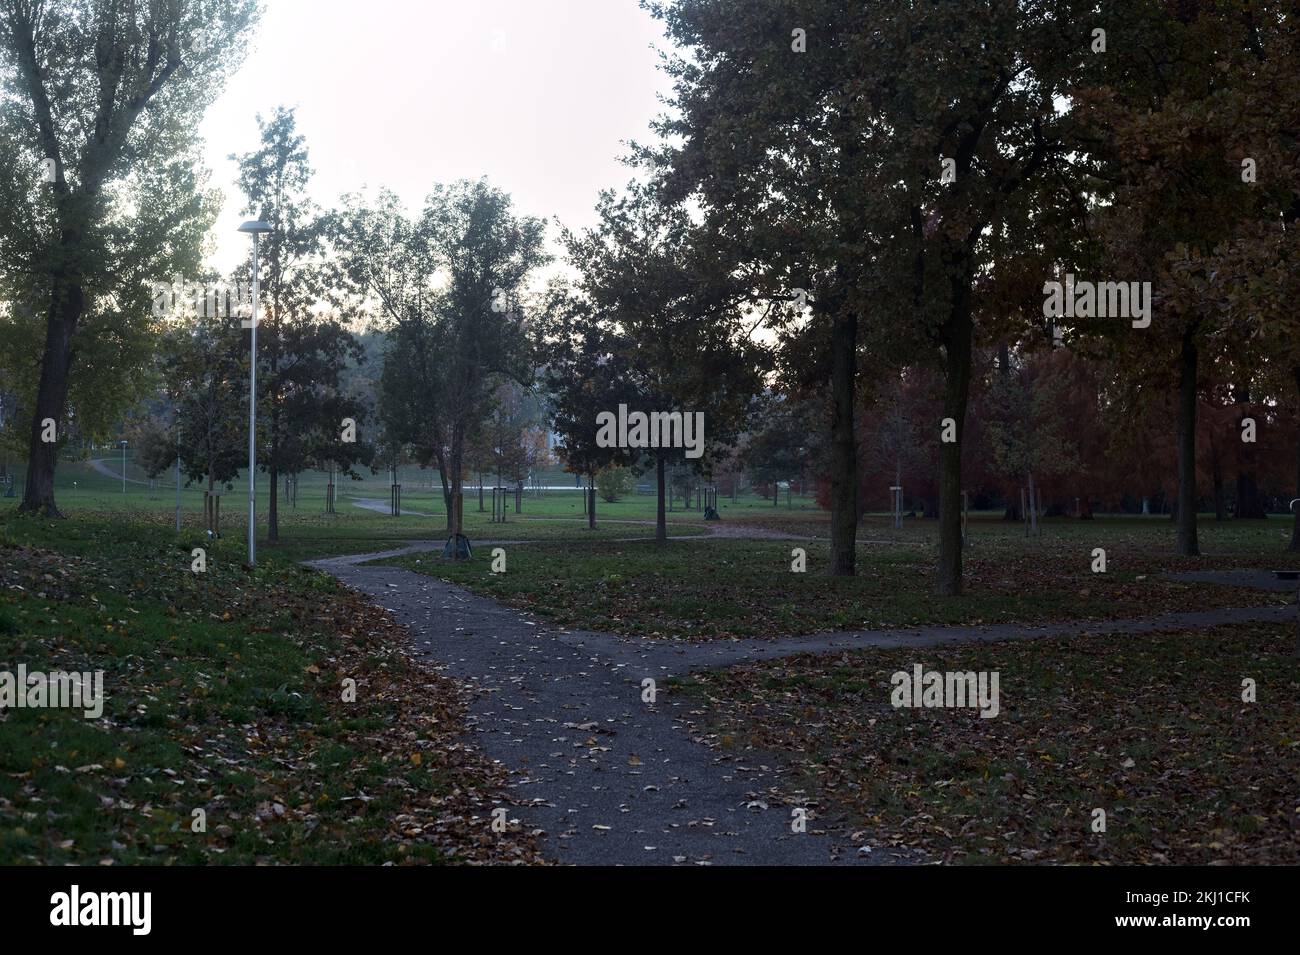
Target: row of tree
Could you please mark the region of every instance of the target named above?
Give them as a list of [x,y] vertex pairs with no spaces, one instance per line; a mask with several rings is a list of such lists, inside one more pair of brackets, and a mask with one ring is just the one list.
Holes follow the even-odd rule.
[[[290,472],[312,457],[341,455],[328,429],[356,400],[313,361],[341,370],[356,352],[342,326],[375,317],[388,329],[377,395],[382,446],[439,469],[452,533],[459,536],[462,481],[504,382],[526,389],[539,367],[568,467],[591,478],[609,467],[653,468],[658,489],[657,539],[666,541],[664,490],[673,469],[717,470],[742,437],[753,469],[784,470],[804,455],[823,479],[831,517],[831,573],[852,574],[867,470],[887,466],[900,484],[909,460],[937,456],[938,592],[962,591],[961,509],[974,455],[1005,484],[1062,481],[1077,467],[1105,486],[1097,465],[1167,423],[1172,436],[1147,447],[1147,470],[1080,498],[1147,493],[1172,471],[1179,553],[1197,553],[1198,462],[1216,479],[1235,466],[1239,513],[1262,464],[1210,420],[1253,417],[1269,448],[1300,389],[1300,333],[1288,303],[1296,282],[1300,92],[1295,16],[1288,4],[1229,0],[991,0],[975,13],[968,2],[818,0],[795,11],[783,0],[643,0],[679,49],[665,61],[675,88],[654,142],[632,147],[639,176],[622,191],[601,194],[595,227],[562,236],[571,276],[531,295],[547,257],[543,221],[514,213],[508,196],[480,181],[435,188],[416,217],[385,191],[322,214],[302,198],[307,169],[286,113],[264,126],[264,148],[239,161],[249,209],[273,222],[266,267],[268,468]],[[12,3],[0,5],[6,105],[0,135],[15,159],[0,171],[0,200],[14,229],[0,240],[8,312],[4,334],[39,358],[40,379],[12,389],[33,395],[25,508],[53,512],[54,448],[41,438],[46,421],[91,420],[103,403],[98,379],[141,363],[142,277],[193,264],[210,208],[179,133],[216,89],[192,37],[205,24],[188,4]],[[604,446],[595,415],[618,408],[705,413],[707,453]],[[1048,283],[1069,277],[1150,287],[1149,313],[1104,316],[1043,308]],[[255,5],[229,4],[214,18],[236,48],[255,17]],[[72,379],[73,357],[97,357]],[[320,410],[319,432],[301,421]]]
[[[648,181],[623,201],[659,209],[630,216],[607,204],[602,232],[638,261],[599,260],[589,280],[616,293],[597,300],[603,308],[643,312],[697,263],[679,324],[696,324],[715,343],[739,330],[725,315],[760,315],[773,336],[770,367],[787,396],[825,403],[833,574],[853,574],[860,488],[859,417],[862,405],[887,406],[910,375],[935,375],[940,411],[926,428],[938,436],[939,590],[942,595],[961,592],[963,463],[971,443],[967,417],[981,349],[1013,355],[1044,335],[1106,365],[1105,409],[1134,394],[1143,415],[1173,395],[1178,553],[1197,554],[1197,414],[1214,380],[1227,380],[1240,406],[1274,405],[1300,385],[1296,328],[1286,300],[1295,283],[1300,78],[1294,12],[1288,4],[1195,0],[992,2],[974,9],[954,0],[815,3],[795,11],[779,0],[646,2],[680,49],[666,66],[674,82],[673,109],[658,126],[659,141],[635,150]],[[1045,318],[1046,283],[1074,274],[1091,280],[1151,283],[1152,322],[1073,313]],[[666,245],[687,251],[664,283],[649,283],[638,254],[664,223],[679,223],[686,238]],[[1044,440],[1019,449],[1003,438],[1002,458],[1029,461],[1055,444]],[[634,351],[690,338],[636,336]],[[693,396],[687,382],[674,394],[685,406]]]
[[[544,460],[546,448],[533,425],[538,412],[525,386],[531,383],[530,355],[519,314],[507,304],[540,258],[541,223],[512,218],[508,197],[484,183],[460,183],[433,191],[419,219],[408,220],[390,193],[368,205],[362,197],[348,197],[342,210],[319,210],[307,196],[312,170],[291,110],[279,109],[261,128],[261,148],[236,158],[246,214],[257,215],[271,227],[260,243],[257,464],[269,475],[268,540],[278,541],[280,478],[316,468],[356,478],[360,467],[396,469],[406,462],[436,467],[443,484],[450,531],[459,534],[457,501],[467,471],[488,471],[518,487]],[[156,375],[164,393],[135,431],[140,458],[151,478],[178,459],[188,478],[204,481],[209,492],[230,481],[247,463],[249,324],[233,306],[214,315],[190,307],[164,327]],[[354,330],[375,323],[382,339],[378,381],[361,373],[367,363],[366,349]]]

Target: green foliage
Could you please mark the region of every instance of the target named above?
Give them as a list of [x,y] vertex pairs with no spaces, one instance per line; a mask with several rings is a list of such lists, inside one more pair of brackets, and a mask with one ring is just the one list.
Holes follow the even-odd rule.
[[597,416],[603,412],[615,412],[621,402],[635,407],[639,399],[628,354],[631,345],[614,324],[603,320],[590,301],[566,283],[555,281],[548,287],[537,331],[540,353],[544,359],[542,377],[548,401],[552,429],[560,436],[559,452],[570,472],[591,475],[613,463],[628,464],[635,460],[637,452],[613,447],[601,447],[597,442]]
[[[0,363],[6,389],[19,396],[20,414],[6,420],[16,428],[44,416],[58,418],[61,441],[76,433],[87,439],[103,436],[125,408],[149,391],[152,384],[144,374],[157,333],[149,313],[149,284],[175,272],[196,274],[202,236],[216,213],[212,199],[204,194],[195,131],[203,112],[238,61],[261,8],[255,0],[236,0],[221,4],[106,4],[91,0],[54,0],[44,4],[10,3],[0,13],[0,139],[0,217],[6,224],[0,240]],[[27,504],[52,510],[53,450],[37,440],[29,450],[33,468],[42,473],[44,485]]]
[[334,220],[332,236],[341,256],[341,272],[356,300],[370,301],[389,332],[380,389],[380,414],[388,441],[411,445],[420,463],[436,462],[446,481],[447,494],[458,493],[466,463],[466,441],[473,430],[487,418],[497,386],[506,379],[527,383],[533,371],[524,326],[523,292],[531,272],[546,261],[543,220],[514,215],[508,195],[484,182],[460,182],[432,190],[418,219],[409,219],[392,193],[383,192],[368,206],[355,196]]
[[[208,487],[229,483],[247,462],[247,360],[241,356],[244,346],[238,322],[227,316],[196,316],[169,329],[162,352],[162,367],[179,429],[178,437],[182,468],[188,480],[203,480]],[[164,459],[156,458],[153,465],[162,469]]]
[[[259,252],[261,314],[258,327],[258,465],[270,475],[271,499],[278,504],[271,514],[270,538],[279,539],[278,477],[328,463],[355,477],[355,465],[371,463],[375,442],[367,439],[364,425],[367,409],[359,399],[343,390],[343,376],[349,365],[359,362],[365,353],[340,316],[320,311],[337,283],[336,264],[326,258],[327,231],[332,220],[309,199],[306,191],[312,175],[304,139],[297,131],[294,111],[279,107],[268,120],[258,117],[261,142],[256,150],[235,158],[239,168],[239,185],[246,197],[245,213],[266,221],[273,229],[261,237]],[[345,433],[345,419],[353,423],[350,436]]]
[[1002,475],[1017,480],[1029,474],[1036,480],[1061,475],[1079,467],[1079,458],[1073,436],[1067,432],[1066,403],[1069,393],[1068,382],[1052,375],[1046,362],[1021,361],[1007,373],[993,376],[988,395],[989,414],[985,423],[995,469]]
[[596,489],[603,500],[609,503],[613,503],[631,493],[634,487],[633,478],[629,468],[613,466],[604,468],[596,474]]
[[127,430],[127,439],[134,452],[133,458],[149,478],[155,478],[174,464],[178,457],[177,430],[175,422],[153,414],[146,414],[131,421]]
[[750,437],[744,453],[744,459],[750,480],[757,485],[773,484],[798,478],[806,472],[812,452],[812,426],[809,407],[786,401],[771,401],[759,419],[760,425]]
[[[650,456],[706,472],[724,449],[734,444],[749,418],[768,358],[767,349],[749,336],[754,321],[745,313],[746,291],[719,259],[715,235],[695,221],[685,205],[671,200],[665,192],[634,181],[620,194],[602,192],[598,205],[599,224],[579,235],[565,234],[570,261],[578,271],[576,316],[593,339],[587,350],[596,349],[597,361],[610,365],[600,375],[617,381],[620,390],[634,392],[628,407],[646,412],[675,410],[704,414],[706,443],[703,458],[687,459],[681,449],[659,449]],[[616,412],[616,403],[599,410]]]

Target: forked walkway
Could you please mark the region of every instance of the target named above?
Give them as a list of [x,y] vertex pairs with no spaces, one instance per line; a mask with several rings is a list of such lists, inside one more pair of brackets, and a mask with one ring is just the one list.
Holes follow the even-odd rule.
[[[588,864],[874,864],[908,861],[905,855],[855,842],[843,822],[812,812],[805,833],[792,832],[792,808],[770,797],[778,782],[777,760],[727,754],[692,740],[682,720],[691,704],[664,685],[665,678],[698,669],[815,651],[904,646],[931,647],[941,643],[1205,627],[1224,623],[1285,621],[1294,617],[1293,606],[1175,614],[1144,620],[1059,624],[1043,626],[932,627],[695,644],[676,644],[558,628],[453,585],[398,567],[365,565],[378,557],[429,550],[436,542],[421,542],[382,554],[335,557],[311,562],[370,597],[409,627],[419,646],[450,675],[478,687],[469,718],[484,752],[512,769],[521,825],[547,832],[546,853],[561,862]],[[656,702],[643,702],[645,679],[656,680]]]

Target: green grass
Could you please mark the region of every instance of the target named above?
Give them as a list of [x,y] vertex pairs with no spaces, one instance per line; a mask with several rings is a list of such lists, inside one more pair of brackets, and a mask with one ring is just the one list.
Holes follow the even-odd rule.
[[[1285,595],[1165,580],[1162,571],[1259,566],[1297,566],[1297,557],[1280,553],[1282,521],[1243,522],[1206,531],[1208,557],[1179,559],[1167,553],[1172,529],[1160,519],[1052,520],[1041,537],[1028,540],[998,520],[972,520],[963,597],[935,598],[936,529],[932,522],[913,522],[893,541],[889,529],[870,521],[863,527],[859,549],[857,577],[828,578],[829,547],[819,539],[788,541],[735,540],[673,541],[663,550],[650,543],[591,542],[560,545],[507,546],[507,573],[492,574],[489,554],[481,551],[474,561],[455,564],[424,553],[386,561],[466,586],[569,626],[667,638],[770,637],[835,629],[861,629],[928,624],[983,624],[1150,616],[1162,612],[1283,602]],[[797,545],[807,552],[807,572],[791,572],[791,550]],[[1092,549],[1099,546],[1107,550],[1107,573],[1092,572]]]
[[[37,520],[0,507],[0,668],[105,670],[109,702],[101,721],[58,710],[9,710],[0,717],[0,863],[379,862],[432,861],[499,851],[503,840],[480,841],[491,801],[503,798],[499,772],[463,747],[459,688],[408,659],[400,635],[378,612],[294,561],[327,554],[367,553],[446,536],[439,491],[408,484],[399,519],[352,506],[354,497],[387,498],[385,476],[342,486],[338,515],[324,515],[323,476],[303,476],[297,509],[282,505],[282,541],[269,546],[262,512],[259,568],[245,568],[242,489],[226,496],[222,540],[210,542],[199,529],[200,494],[183,492],[184,531],[172,530],[172,490],[120,484],[80,463],[60,466],[59,499],[71,521]],[[715,744],[725,752],[777,749],[801,766],[804,793],[854,816],[873,840],[913,845],[954,861],[1297,861],[1283,786],[1296,775],[1295,668],[1281,658],[1290,629],[1262,627],[926,651],[926,666],[1003,670],[1004,720],[943,720],[946,711],[896,711],[887,706],[888,671],[913,662],[907,651],[842,654],[745,667],[691,681]],[[667,548],[616,539],[649,535],[654,506],[648,495],[598,506],[598,529],[587,530],[577,493],[552,490],[494,525],[466,498],[466,523],[478,559],[454,564],[426,552],[394,560],[571,626],[667,638],[711,639],[890,626],[1144,617],[1165,611],[1284,602],[1286,595],[1165,581],[1164,571],[1300,566],[1285,551],[1291,520],[1202,522],[1202,558],[1173,557],[1173,527],[1166,518],[1050,519],[1037,539],[991,515],[972,515],[964,597],[941,600],[932,595],[938,522],[910,519],[901,532],[870,514],[860,529],[856,578],[828,578],[827,515],[805,501],[776,508],[758,498],[722,501],[723,527],[778,528],[799,540],[674,540]],[[1113,807],[1111,837],[1098,847],[1082,819],[1095,806]],[[1259,680],[1262,703],[1249,709],[1232,702],[1241,674]],[[704,534],[698,510],[670,514],[670,534]],[[491,540],[527,540],[506,545],[508,572],[490,573]],[[363,693],[345,709],[337,697],[341,678],[355,675]],[[208,572],[189,572],[194,546],[208,549]],[[791,548],[807,550],[807,573],[791,573]],[[206,808],[208,832],[190,832],[191,810]],[[1095,547],[1107,551],[1107,573],[1090,571]]]
[[[300,476],[296,507],[282,498],[278,505],[280,540],[275,545],[268,542],[269,488],[266,475],[258,474],[257,491],[259,548],[290,560],[392,549],[413,540],[446,539],[446,521],[440,484],[429,487],[429,473],[411,469],[403,477],[402,516],[396,517],[357,506],[360,499],[379,500],[386,509],[390,494],[387,474],[365,475],[364,480],[339,479],[335,514],[325,514],[327,473],[311,471]],[[472,541],[531,539],[610,539],[650,535],[654,529],[627,522],[654,521],[655,503],[651,495],[632,495],[615,503],[597,502],[598,528],[588,530],[580,493],[573,490],[547,490],[539,496],[526,492],[520,514],[514,513],[512,496],[505,524],[492,524],[490,489],[479,512],[477,490],[467,490],[464,505],[465,528]],[[56,499],[63,513],[71,518],[119,515],[127,520],[174,525],[175,497],[174,473],[162,476],[153,490],[144,484],[128,483],[124,494],[120,480],[97,472],[88,461],[61,461],[56,474]],[[230,491],[222,487],[220,529],[224,540],[247,540],[247,485],[236,478]],[[181,487],[182,527],[197,531],[202,529],[203,495],[198,487]],[[701,511],[678,509],[668,515],[676,534],[702,534]],[[765,510],[759,497],[737,503],[736,512]],[[116,474],[120,474],[120,456],[104,452],[105,463]],[[127,478],[145,480],[127,452]],[[17,506],[15,499],[7,509],[0,498],[0,513]],[[21,493],[22,471],[16,475]]]
[[[65,709],[11,709],[0,718],[0,864],[261,862],[366,863],[445,860],[448,848],[474,851],[482,828],[471,818],[481,807],[461,794],[478,789],[485,799],[500,790],[496,772],[470,754],[452,753],[462,706],[456,686],[414,665],[405,654],[403,635],[327,577],[270,556],[253,571],[242,566],[239,542],[202,540],[193,531],[176,538],[165,526],[110,520],[51,521],[7,515],[0,517],[0,670],[104,671],[106,704],[99,720]],[[207,548],[207,572],[191,572],[191,549]],[[342,702],[340,688],[346,676],[359,684],[356,703]],[[206,811],[207,832],[192,832],[193,809]],[[412,819],[404,833],[392,820],[404,813]]]

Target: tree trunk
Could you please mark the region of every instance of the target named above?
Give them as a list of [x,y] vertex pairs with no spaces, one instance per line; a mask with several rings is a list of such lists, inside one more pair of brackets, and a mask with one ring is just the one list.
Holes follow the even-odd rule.
[[453,530],[453,505],[452,490],[447,478],[448,468],[444,457],[439,452],[436,456],[439,474],[439,478],[443,493],[446,512],[446,529],[449,536]]
[[[858,325],[857,315],[842,305],[832,317],[831,343],[832,380],[831,471],[830,503],[831,507],[831,553],[829,573],[833,576],[854,576],[856,571],[857,498],[858,484],[855,431],[854,427]],[[774,505],[780,490],[774,483]]]
[[[79,283],[56,280],[47,319],[46,337],[30,432],[28,462],[24,495],[19,511],[37,513],[50,517],[62,517],[54,498],[54,481],[59,441],[43,441],[44,421],[50,419],[62,423],[67,394],[69,374],[72,361],[72,339],[85,304],[83,291]],[[64,249],[70,244],[69,234],[64,232]]]
[[[1292,508],[1294,512],[1292,537],[1287,550],[1294,552],[1300,552],[1300,509]],[[1300,498],[1300,423],[1298,421],[1296,439],[1295,476],[1296,498]],[[1292,367],[1292,374],[1298,397],[1300,397],[1300,364]]]
[[1039,532],[1039,510],[1035,483],[1032,471],[1026,473],[1028,493],[1029,523],[1031,534],[1036,537]]
[[214,518],[215,514],[215,510],[212,492],[215,484],[212,470],[208,470],[208,484],[207,493],[205,496],[205,519],[208,531],[216,532],[215,522]]
[[279,473],[273,462],[269,467],[269,477],[270,481],[269,496],[268,531],[267,544],[273,544],[278,543],[278,481]]
[[[1236,483],[1236,503],[1235,518],[1266,519],[1267,514],[1256,476],[1256,443],[1241,441],[1239,455],[1239,465]],[[1242,421],[1251,416],[1249,387],[1245,385],[1234,386],[1234,399],[1239,408],[1236,440],[1240,441]]]
[[594,481],[594,472],[589,475],[589,486],[586,492],[589,496],[588,517],[588,528],[594,530],[596,526],[596,493]]
[[656,460],[657,496],[657,505],[655,539],[656,545],[660,547],[667,547],[665,499],[665,463],[661,454]]
[[964,270],[952,279],[953,303],[945,331],[946,361],[944,416],[953,419],[956,433],[954,442],[940,442],[940,516],[937,591],[941,596],[956,596],[962,593],[961,485],[962,445],[971,371],[973,325],[970,311],[969,292],[970,284]]
[[1249,470],[1242,470],[1238,473],[1236,485],[1236,505],[1235,518],[1256,519],[1267,519],[1267,514],[1253,468]]
[[1195,330],[1194,324],[1184,332],[1182,340],[1177,418],[1177,447],[1178,497],[1176,517],[1177,529],[1177,554],[1181,556],[1196,556],[1200,554],[1197,536],[1197,506],[1195,442],[1198,353],[1194,338]]
[[[451,534],[453,542],[453,560],[462,560],[459,545],[459,539],[463,534],[463,484],[464,468],[462,436],[453,432],[449,458],[452,506],[450,515],[451,519]],[[483,484],[480,478],[480,489]]]
[[1226,499],[1222,457],[1220,453],[1217,440],[1211,438],[1209,447],[1213,490],[1213,502],[1215,510],[1215,520],[1219,522],[1226,520]]

